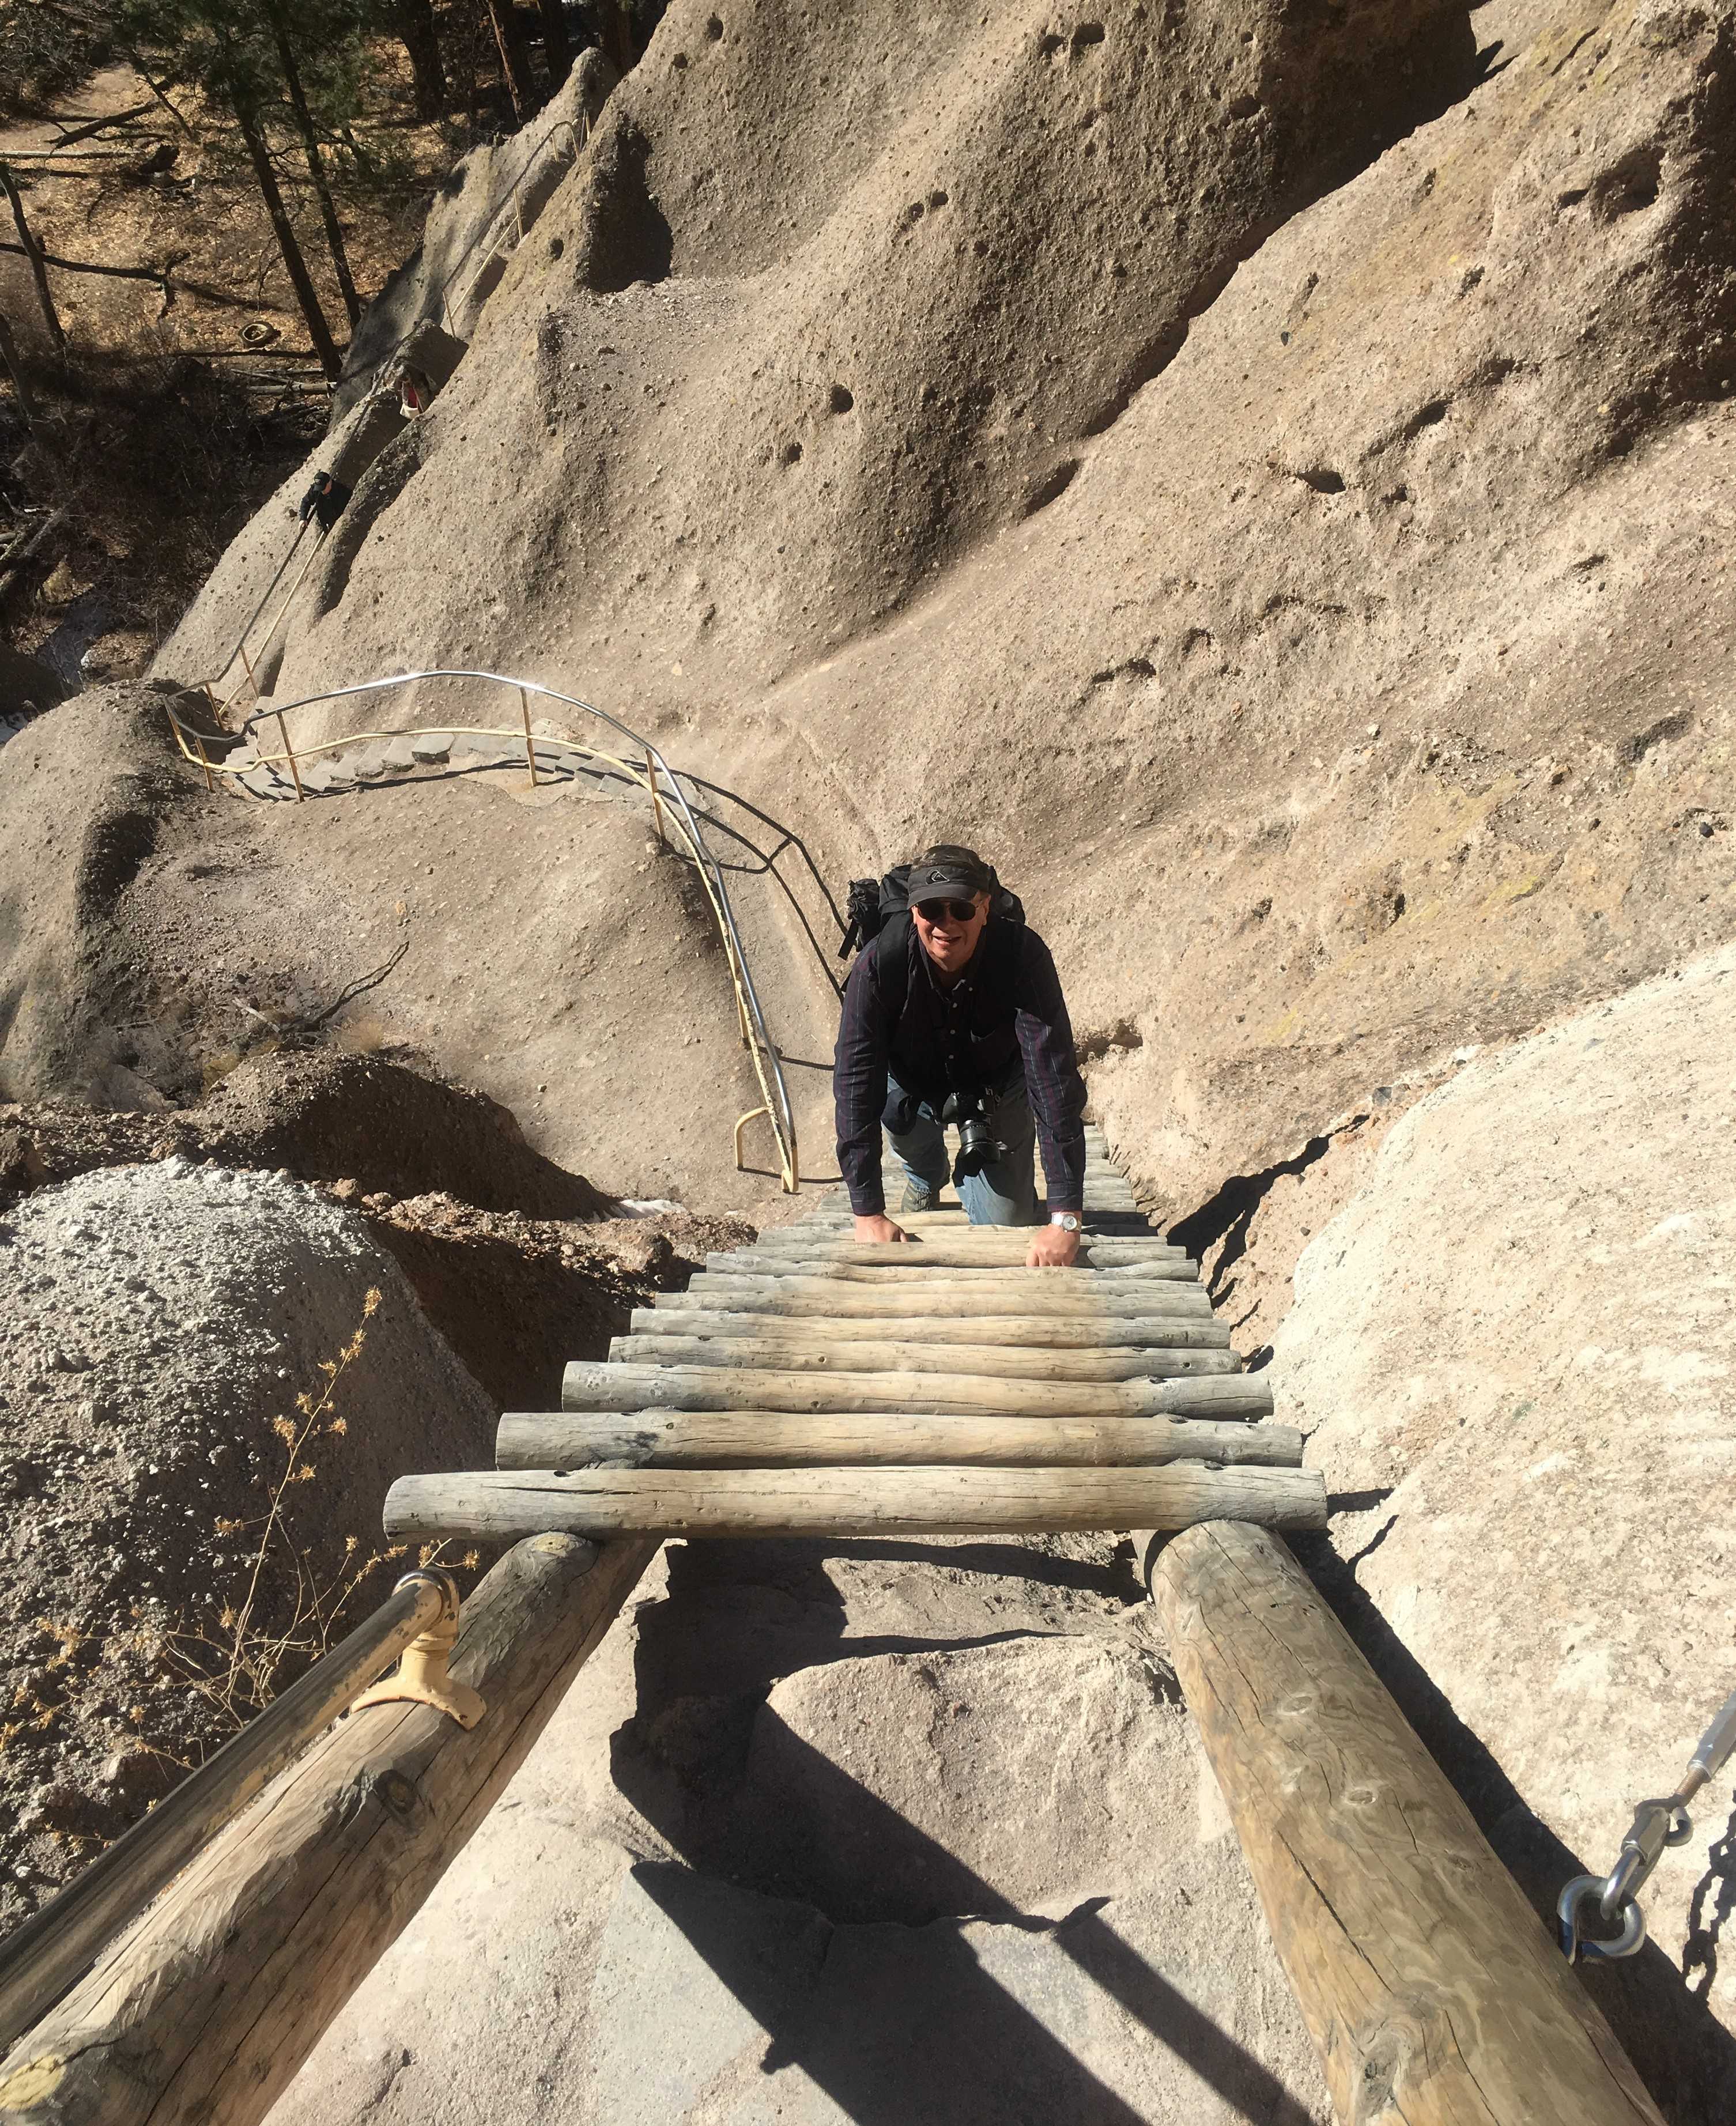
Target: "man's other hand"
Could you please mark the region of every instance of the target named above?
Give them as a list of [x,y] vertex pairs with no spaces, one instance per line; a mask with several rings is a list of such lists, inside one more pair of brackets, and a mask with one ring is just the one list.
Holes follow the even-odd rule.
[[916,1237],[906,1232],[887,1216],[882,1214],[873,1216],[855,1216],[854,1239],[859,1243],[912,1242]]
[[1032,1269],[1071,1267],[1076,1264],[1080,1245],[1080,1234],[1052,1225],[1038,1230],[1031,1241],[1025,1265]]

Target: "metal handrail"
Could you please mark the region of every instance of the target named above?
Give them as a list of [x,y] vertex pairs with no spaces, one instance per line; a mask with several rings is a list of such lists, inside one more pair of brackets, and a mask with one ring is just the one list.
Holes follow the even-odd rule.
[[[545,149],[564,131],[572,138],[574,164],[589,139],[589,116],[581,111],[584,129],[583,137],[573,120],[560,120],[531,149],[523,168],[490,211],[480,230],[467,246],[435,292],[443,327],[450,319],[452,307],[447,292],[457,276],[471,261],[472,253],[486,242],[490,247],[471,267],[472,280],[494,254],[492,240],[494,226],[507,206],[513,201],[537,166]],[[522,216],[518,223],[518,241],[523,241]]]
[[215,693],[239,659],[243,665],[246,684],[252,686],[256,700],[260,695],[254,668],[287,614],[289,607],[327,536],[327,527],[320,527],[307,557],[252,658],[247,653],[247,638],[294,559],[312,522],[304,516],[286,555],[244,624],[227,657],[212,676],[198,683],[217,715],[234,706],[242,691],[240,685],[220,704]]
[[[750,1055],[762,1104],[740,1117],[734,1129],[736,1170],[742,1170],[741,1136],[747,1124],[764,1116],[777,1141],[781,1183],[785,1193],[796,1193],[800,1179],[797,1127],[781,1061],[755,987],[725,880],[725,868],[712,852],[683,781],[650,740],[608,711],[580,698],[516,676],[477,669],[435,668],[379,678],[259,709],[243,720],[240,732],[250,737],[263,723],[276,722],[283,750],[258,754],[244,769],[210,758],[203,734],[185,723],[171,702],[164,705],[182,756],[202,768],[210,788],[217,775],[250,773],[258,766],[287,765],[299,798],[304,796],[299,761],[364,743],[414,736],[416,730],[352,733],[296,748],[291,742],[286,719],[294,711],[325,702],[368,696],[429,680],[479,681],[515,689],[520,697],[522,730],[438,722],[417,728],[452,735],[523,736],[531,786],[537,785],[536,742],[556,744],[606,764],[649,794],[660,836],[668,806],[712,905],[736,995],[740,1036]],[[588,715],[628,740],[645,765],[554,732],[533,732],[529,707],[532,695]]]

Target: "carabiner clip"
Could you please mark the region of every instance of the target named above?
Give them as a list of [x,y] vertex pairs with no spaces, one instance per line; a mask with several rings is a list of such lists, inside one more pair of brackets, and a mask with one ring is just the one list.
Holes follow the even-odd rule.
[[1620,1905],[1621,1930],[1612,1939],[1604,1940],[1582,1936],[1580,1931],[1580,1908],[1589,1901],[1601,1905],[1609,1879],[1586,1873],[1572,1879],[1563,1888],[1558,1902],[1559,1939],[1563,1954],[1572,1964],[1582,1955],[1596,1960],[1616,1960],[1634,1955],[1643,1944],[1646,1934],[1646,1919],[1637,1902],[1630,1897]]

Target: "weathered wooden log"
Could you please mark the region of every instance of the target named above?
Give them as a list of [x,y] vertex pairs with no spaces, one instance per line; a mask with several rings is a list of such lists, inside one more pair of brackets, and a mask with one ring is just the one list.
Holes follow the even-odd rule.
[[250,2126],[264,2117],[334,2015],[416,1911],[500,1793],[654,1554],[655,1543],[636,1538],[603,1548],[537,1529],[495,1566],[464,1607],[451,1674],[482,1694],[487,1711],[470,1732],[424,1704],[392,1703],[362,1709],[331,1730],[219,1835],[0,2065],[0,2116],[38,2126],[170,2126],[177,2120]]
[[385,1603],[141,1819],[84,1867],[51,1902],[0,1942],[0,2053],[23,2034],[184,1867],[425,1630],[457,1616],[457,1587],[447,1576],[422,1571],[404,1577]]
[[705,1272],[693,1278],[685,1292],[655,1295],[654,1306],[700,1305],[805,1316],[817,1313],[858,1318],[908,1315],[915,1305],[935,1313],[982,1317],[1105,1319],[1170,1315],[1210,1319],[1209,1295],[1198,1284],[1171,1280],[1155,1286],[1044,1271],[957,1282],[936,1273],[916,1291],[898,1280],[874,1283],[817,1278],[731,1276]]
[[[1026,1240],[1040,1228],[1026,1225],[973,1225],[958,1210],[892,1211],[892,1221],[920,1239],[965,1241],[1015,1233]],[[1083,1223],[1084,1235],[1175,1254],[1186,1251],[1156,1232],[1138,1215],[1087,1209]],[[788,1225],[767,1225],[757,1238],[754,1248],[767,1248],[774,1241],[835,1241],[855,1238],[855,1223],[849,1212],[830,1212],[808,1218],[795,1218]]]
[[[906,1248],[943,1266],[1023,1268],[1038,1228],[1002,1229],[991,1238],[984,1238],[982,1230],[966,1227],[952,1233],[929,1231],[905,1243],[859,1243],[846,1231],[812,1235],[797,1231],[762,1235],[746,1252],[812,1260],[885,1259],[878,1251],[888,1246]],[[1184,1253],[1149,1236],[1086,1235],[1079,1259],[1081,1266],[1102,1268],[1157,1261],[1184,1265],[1183,1274],[1197,1274],[1198,1264]]]
[[595,1464],[698,1467],[978,1464],[993,1466],[1152,1466],[1183,1460],[1232,1465],[1300,1467],[1303,1435],[1295,1427],[1166,1418],[1084,1420],[917,1415],[898,1413],[793,1415],[772,1411],[647,1411],[631,1413],[507,1413],[499,1421],[496,1460],[499,1468],[566,1471]]
[[899,1372],[1071,1383],[1097,1383],[1239,1372],[1241,1359],[1227,1349],[1149,1348],[1143,1349],[1053,1350],[1025,1346],[967,1345],[920,1340],[863,1342],[767,1333],[751,1338],[678,1338],[663,1335],[631,1335],[612,1339],[608,1354],[611,1363],[755,1367],[791,1372]]
[[[1133,1185],[1121,1165],[1105,1150],[1088,1149],[1084,1169],[1087,1184],[1096,1179],[1130,1188]],[[907,1177],[902,1164],[889,1152],[882,1156],[881,1172],[887,1189],[902,1188]],[[1047,1181],[1039,1165],[1034,1162],[1034,1176],[1041,1186]],[[948,1193],[956,1193],[950,1179],[944,1184]]]
[[[920,1232],[901,1242],[858,1241],[848,1228],[811,1232],[798,1228],[773,1228],[735,1254],[788,1253],[819,1259],[872,1262],[920,1257],[937,1267],[1024,1266],[1032,1240],[1048,1228],[1043,1226],[991,1227],[964,1226]],[[1197,1264],[1180,1249],[1151,1234],[1111,1235],[1082,1234],[1079,1267],[1114,1267],[1153,1262],[1181,1263],[1197,1273]]]
[[1085,1250],[1076,1266],[1025,1269],[1024,1246],[1004,1260],[993,1260],[951,1245],[842,1242],[836,1249],[817,1249],[811,1254],[782,1255],[774,1251],[745,1250],[707,1254],[704,1266],[708,1272],[727,1274],[823,1276],[849,1281],[927,1278],[944,1275],[949,1278],[1026,1278],[1071,1279],[1196,1281],[1197,1266],[1186,1257],[1120,1258],[1119,1252],[1095,1247]]
[[1104,1317],[1086,1321],[1062,1316],[949,1316],[938,1320],[918,1315],[879,1317],[780,1315],[769,1318],[763,1311],[712,1310],[691,1305],[633,1309],[629,1329],[635,1335],[731,1339],[776,1334],[779,1338],[828,1344],[882,1340],[946,1344],[991,1344],[1000,1349],[1019,1348],[1055,1351],[1107,1349],[1228,1349],[1232,1334],[1227,1323],[1192,1315]]
[[490,1472],[401,1477],[391,1486],[385,1507],[385,1528],[395,1541],[448,1537],[498,1543],[536,1527],[593,1536],[626,1532],[684,1536],[929,1534],[1186,1527],[1199,1519],[1231,1517],[1282,1527],[1324,1528],[1327,1494],[1317,1471],[1242,1467],[1218,1470],[1183,1462],[1155,1467],[1080,1468],[875,1467],[722,1470],[606,1469],[570,1473]]
[[651,1408],[704,1410],[756,1409],[838,1413],[987,1414],[1045,1417],[1206,1415],[1226,1419],[1270,1416],[1274,1404],[1264,1377],[1237,1374],[1204,1378],[1076,1385],[896,1372],[830,1375],[724,1366],[628,1365],[575,1360],[565,1369],[562,1408],[591,1412],[625,1412]]
[[1284,1547],[1256,1528],[1218,1525],[1194,1528],[1162,1550],[1152,1576],[1152,1593],[1186,1697],[1237,1829],[1272,1932],[1321,2056],[1339,2119],[1451,2126],[1660,2126],[1659,2116],[1600,2013],[1368,1665]]

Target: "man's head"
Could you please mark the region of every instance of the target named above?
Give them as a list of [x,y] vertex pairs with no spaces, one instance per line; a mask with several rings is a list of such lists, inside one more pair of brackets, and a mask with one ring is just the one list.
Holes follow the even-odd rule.
[[993,873],[973,851],[957,845],[942,844],[926,849],[911,865],[906,891],[919,940],[935,966],[944,974],[956,973],[969,963],[988,915]]

